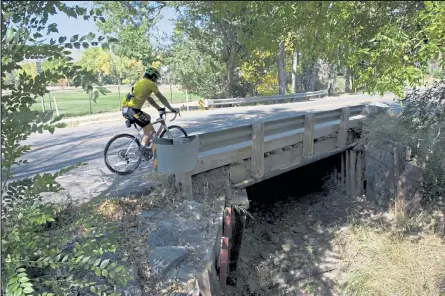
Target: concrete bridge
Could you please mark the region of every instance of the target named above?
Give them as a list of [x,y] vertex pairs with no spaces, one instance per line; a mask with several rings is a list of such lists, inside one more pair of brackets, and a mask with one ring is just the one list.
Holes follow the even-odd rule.
[[193,198],[194,190],[198,189],[193,179],[212,170],[223,170],[229,173],[221,175],[226,179],[226,188],[225,204],[221,209],[220,222],[214,232],[215,238],[214,243],[202,261],[201,269],[195,274],[199,287],[199,295],[205,296],[218,295],[230,295],[228,282],[236,283],[239,258],[247,216],[246,211],[249,207],[249,200],[245,188],[254,184],[337,154],[340,165],[332,167],[331,171],[346,196],[352,197],[366,194],[367,199],[378,198],[380,202],[389,201],[395,197],[413,209],[418,208],[421,198],[421,190],[422,170],[410,163],[410,148],[385,139],[385,145],[371,145],[365,149],[364,145],[357,145],[361,133],[363,118],[381,112],[386,112],[387,108],[370,105],[357,105],[343,108],[266,121],[259,121],[248,125],[199,134],[200,152],[198,163],[192,172],[176,176],[177,184],[181,186],[184,197],[188,199]]
[[[307,113],[299,116],[283,118],[277,120],[253,122],[253,124],[199,134],[200,152],[197,165],[192,172],[176,175],[177,184],[182,186],[183,196],[188,199],[193,199],[192,177],[208,171],[224,167],[228,168],[230,186],[235,189],[243,188],[289,171],[307,164],[347,150],[355,145],[356,139],[360,136],[361,124],[364,117],[375,108],[363,105],[358,105],[314,113]],[[349,158],[356,158],[355,154],[347,153],[344,158],[341,175],[349,178],[356,178],[355,173],[355,168],[349,165]],[[354,176],[350,176],[351,172]]]

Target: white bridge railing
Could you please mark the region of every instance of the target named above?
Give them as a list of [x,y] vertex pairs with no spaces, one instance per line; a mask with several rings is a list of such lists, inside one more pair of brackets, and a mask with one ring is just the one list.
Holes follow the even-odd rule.
[[265,96],[261,97],[240,98],[218,99],[213,100],[207,99],[204,100],[204,107],[209,108],[230,105],[236,105],[257,103],[272,102],[301,99],[306,99],[314,97],[322,97],[328,95],[328,90],[321,90],[321,91],[298,93],[290,95]]
[[[268,121],[258,122],[248,125],[198,134],[198,139],[200,143],[198,162],[193,171],[185,174],[177,175],[178,182],[182,183],[185,196],[192,197],[191,176],[207,171],[246,160],[250,160],[249,177],[255,182],[278,174],[288,168],[303,161],[309,161],[330,153],[346,148],[349,129],[359,127],[360,121],[370,112],[375,112],[373,106],[358,105],[333,110],[311,113]],[[290,146],[294,147],[293,156],[287,160],[281,160],[277,163],[269,158],[265,167],[266,153]],[[323,138],[330,138],[324,142]]]

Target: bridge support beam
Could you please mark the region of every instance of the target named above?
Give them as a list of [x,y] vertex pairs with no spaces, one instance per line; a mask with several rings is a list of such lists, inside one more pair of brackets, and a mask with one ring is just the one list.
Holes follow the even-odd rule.
[[302,157],[303,159],[307,159],[312,157],[314,152],[314,134],[315,118],[315,114],[311,113],[305,115],[304,127],[303,144]]
[[262,178],[264,175],[264,136],[264,122],[259,122],[252,124],[252,146],[251,167],[252,177],[257,178]]
[[349,167],[350,173],[350,196],[355,198],[356,194],[357,180],[356,175],[356,157],[357,159],[356,153],[352,148],[350,151],[349,149],[350,159],[350,169]]
[[351,181],[350,174],[350,157],[349,150],[346,150],[345,153],[345,182],[346,192],[345,192],[347,196],[350,196],[350,179]]

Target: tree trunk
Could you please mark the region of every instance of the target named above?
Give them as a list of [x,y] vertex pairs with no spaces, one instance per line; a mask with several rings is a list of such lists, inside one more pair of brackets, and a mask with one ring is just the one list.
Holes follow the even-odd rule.
[[279,48],[277,57],[278,75],[279,91],[279,95],[285,95],[286,91],[285,66],[284,57],[285,54],[284,51],[284,44],[285,43],[281,42],[279,44]]
[[235,63],[235,53],[236,53],[233,47],[230,48],[229,58],[227,62],[227,85],[226,94],[228,98],[232,98],[233,96],[233,86],[234,80],[233,82]]
[[334,64],[335,65],[330,65],[329,70],[329,76],[328,91],[328,95],[332,95],[335,93],[336,77],[336,65]]
[[310,88],[309,86],[310,91],[315,91],[317,78],[318,78],[318,66],[316,58],[314,58],[312,64],[311,68],[310,83]]
[[347,68],[345,78],[345,92],[348,93],[351,91],[351,82],[350,80],[351,76],[351,72],[350,68]]
[[297,71],[298,61],[298,56],[299,52],[297,49],[294,53],[293,59],[292,70],[292,89],[295,94],[298,91],[299,81],[298,82],[299,79]]

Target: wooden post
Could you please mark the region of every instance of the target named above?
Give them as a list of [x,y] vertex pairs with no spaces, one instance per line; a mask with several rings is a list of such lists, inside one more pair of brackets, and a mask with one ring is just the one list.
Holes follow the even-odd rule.
[[360,151],[358,151],[357,154],[357,193],[360,197],[361,196],[364,194],[363,181],[363,168],[362,161],[363,153]]
[[357,181],[356,174],[356,153],[352,148],[349,153],[350,153],[350,179],[351,177],[350,186],[351,184],[350,189],[351,195],[353,198],[356,197],[356,179]]
[[334,179],[336,182],[337,185],[338,183],[338,174],[337,167],[334,167],[333,173]]
[[55,96],[53,96],[53,98],[54,102],[57,115],[58,116],[59,116],[59,112],[56,100]]
[[41,97],[42,111],[45,112],[45,109],[44,96]]
[[186,88],[186,103],[187,111],[189,111],[189,106],[188,93]]
[[232,282],[236,282],[238,275],[239,269],[240,269],[239,265],[239,261],[242,245],[246,222],[247,215],[240,211],[236,211],[235,218],[235,228],[234,226],[235,231],[233,237],[232,244],[230,252],[230,263],[229,267],[232,272]]
[[345,154],[343,151],[341,154],[341,177],[340,182],[341,180],[341,187],[343,192],[345,192]]
[[121,108],[121,101],[120,88],[120,84],[118,87],[118,100],[119,108]]
[[251,168],[252,176],[256,178],[260,178],[264,176],[264,123],[262,122],[252,123],[252,149],[251,164]]
[[350,194],[350,159],[350,155],[348,150],[346,150],[345,153],[346,158],[345,159],[345,176],[346,194],[349,198]]
[[89,97],[89,114],[92,114],[92,95],[90,92]]
[[48,98],[49,102],[50,110],[53,111],[51,99],[51,96],[49,92],[48,94]]
[[337,138],[337,148],[341,148],[346,146],[349,117],[350,111],[348,107],[346,107],[341,109],[340,124],[340,125]]
[[302,158],[308,158],[312,157],[313,153],[314,145],[314,131],[315,119],[315,115],[314,113],[310,113],[305,115],[304,129],[303,144],[302,154]]
[[172,90],[171,78],[170,80],[169,78],[170,90],[171,103],[173,103]]

